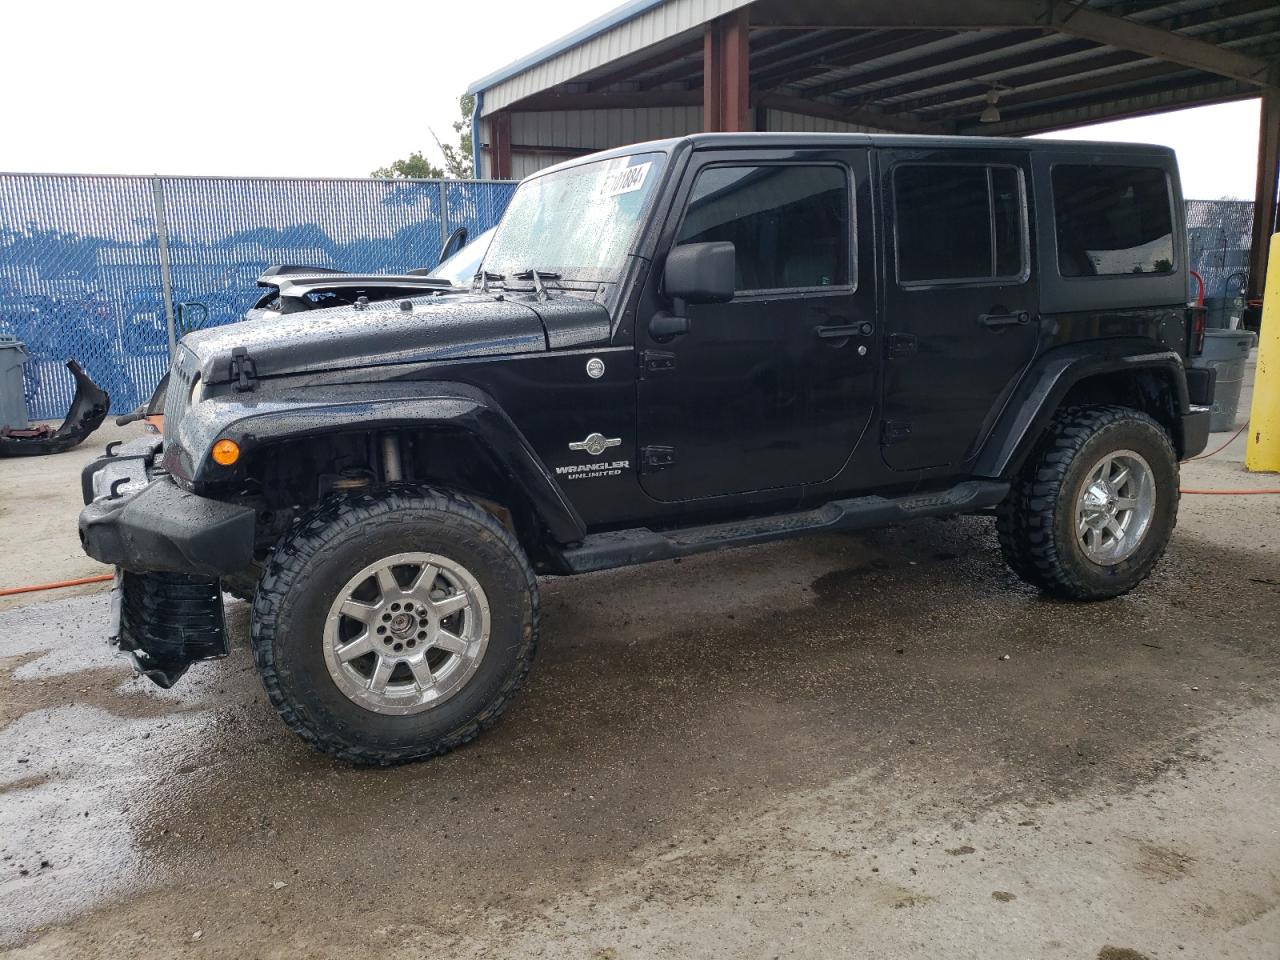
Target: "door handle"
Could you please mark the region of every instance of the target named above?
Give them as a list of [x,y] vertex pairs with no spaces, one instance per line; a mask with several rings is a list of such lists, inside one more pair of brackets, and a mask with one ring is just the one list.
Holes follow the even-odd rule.
[[1031,318],[1030,313],[1026,311],[1022,311],[1015,313],[997,313],[981,314],[978,318],[979,323],[989,328],[995,328],[1007,326],[1028,324]]
[[874,325],[867,321],[857,323],[833,325],[821,325],[814,328],[815,336],[825,339],[842,339],[854,336],[870,336],[874,330]]

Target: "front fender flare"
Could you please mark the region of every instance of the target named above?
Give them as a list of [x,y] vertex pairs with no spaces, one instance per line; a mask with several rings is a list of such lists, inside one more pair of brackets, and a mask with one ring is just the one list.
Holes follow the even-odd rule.
[[1175,392],[1176,412],[1181,418],[1190,411],[1185,372],[1181,356],[1173,351],[1151,351],[1149,342],[1134,344],[1119,340],[1107,342],[1107,350],[1100,352],[1097,342],[1078,348],[1066,348],[1047,353],[1027,372],[976,461],[974,474],[984,477],[1007,478],[1019,469],[1072,387],[1094,376],[1119,373],[1154,372],[1168,379]]
[[323,399],[308,394],[258,396],[250,406],[237,396],[208,399],[189,410],[178,428],[178,451],[166,451],[166,461],[197,484],[233,481],[236,468],[219,467],[207,454],[215,441],[222,438],[234,440],[242,450],[241,463],[249,461],[254,451],[277,442],[344,431],[374,432],[412,429],[433,424],[445,424],[473,435],[508,473],[513,486],[523,494],[553,540],[561,544],[579,542],[585,534],[585,524],[521,431],[489,394],[468,384],[437,381],[429,383],[393,383],[342,385],[326,389]]

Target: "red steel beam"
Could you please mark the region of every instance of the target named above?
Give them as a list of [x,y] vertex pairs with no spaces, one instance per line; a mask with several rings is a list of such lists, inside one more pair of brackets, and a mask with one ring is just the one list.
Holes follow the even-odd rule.
[[511,115],[506,111],[500,111],[490,115],[490,178],[495,179],[510,179],[512,175],[511,126]]
[[1272,89],[1264,94],[1261,101],[1258,156],[1250,263],[1249,295],[1250,299],[1261,297],[1265,288],[1270,238],[1277,228],[1277,193],[1280,188],[1280,91]]
[[744,8],[708,22],[704,30],[703,125],[706,131],[736,132],[750,129],[749,101],[749,77],[748,10]]

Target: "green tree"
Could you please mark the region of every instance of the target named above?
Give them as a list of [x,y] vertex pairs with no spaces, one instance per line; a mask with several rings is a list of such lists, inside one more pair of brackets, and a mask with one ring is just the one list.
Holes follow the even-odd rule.
[[414,151],[408,158],[397,160],[387,166],[381,167],[373,171],[370,176],[374,178],[385,179],[436,179],[444,177],[444,172],[441,168],[430,163],[420,151]]
[[458,145],[445,144],[431,131],[433,137],[444,159],[445,173],[448,177],[458,179],[471,179],[474,174],[473,168],[471,118],[475,103],[474,95],[464,94],[459,98],[460,119],[454,121],[451,126],[458,139]]
[[395,161],[391,164],[373,171],[371,177],[383,179],[436,179],[440,178],[469,179],[473,178],[471,115],[474,108],[474,95],[463,95],[459,100],[460,118],[451,124],[458,141],[456,145],[443,143],[433,130],[429,130],[443,158],[444,166],[440,167],[430,162],[421,151],[414,151],[408,158]]

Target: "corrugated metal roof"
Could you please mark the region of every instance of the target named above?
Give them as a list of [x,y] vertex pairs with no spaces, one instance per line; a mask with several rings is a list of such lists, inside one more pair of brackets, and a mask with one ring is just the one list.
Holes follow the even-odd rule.
[[489,114],[522,98],[542,91],[685,32],[696,29],[709,20],[750,4],[753,0],[634,0],[558,41],[472,84],[467,92],[483,92],[482,114]]
[[[1280,0],[1080,0],[1075,4],[974,2],[974,25],[961,20],[969,4],[952,0],[869,0],[839,4],[774,0],[634,0],[471,87],[484,93],[483,112],[628,111],[662,108],[693,112],[702,100],[702,24],[733,10],[750,5],[749,58],[751,104],[766,127],[792,122],[808,129],[873,128],[911,133],[1028,134],[1075,124],[1258,95],[1262,81],[1280,86]],[[1105,29],[1081,27],[1079,10],[1116,19]],[[993,96],[1000,116],[996,123],[979,123]],[[518,154],[524,131],[545,130],[541,122],[522,126],[511,147]],[[1135,41],[1134,24],[1167,34],[1167,44],[1150,31]],[[597,115],[590,125],[600,131],[619,127]],[[1202,43],[1199,52],[1187,50],[1187,39]]]
[[531,67],[563,52],[575,45],[589,39],[661,4],[667,0],[631,0],[559,39],[472,83],[466,90],[467,95],[485,90]]

